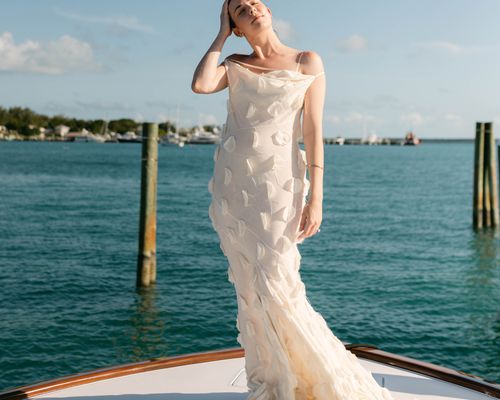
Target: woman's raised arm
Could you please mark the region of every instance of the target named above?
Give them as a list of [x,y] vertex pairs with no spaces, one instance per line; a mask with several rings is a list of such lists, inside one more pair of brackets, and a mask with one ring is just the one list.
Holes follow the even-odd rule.
[[225,0],[222,7],[220,18],[220,29],[216,38],[208,50],[199,63],[194,73],[192,84],[192,88],[193,92],[198,93],[205,94],[217,92],[228,86],[226,70],[223,64],[217,65],[223,46],[226,40],[231,34],[227,1]]

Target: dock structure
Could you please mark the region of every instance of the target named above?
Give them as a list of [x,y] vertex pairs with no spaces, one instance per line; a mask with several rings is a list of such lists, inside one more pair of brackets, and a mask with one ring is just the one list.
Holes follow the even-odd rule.
[[140,214],[139,223],[139,242],[136,285],[138,288],[147,287],[156,282],[156,232],[157,220],[156,216],[157,204],[157,182],[158,160],[158,124],[154,123],[144,123],[142,127],[142,146],[141,179]]
[[492,228],[498,228],[500,221],[499,215],[498,192],[497,173],[496,148],[493,127],[493,123],[489,122],[476,122],[476,129],[474,159],[473,217],[473,225],[474,229]]

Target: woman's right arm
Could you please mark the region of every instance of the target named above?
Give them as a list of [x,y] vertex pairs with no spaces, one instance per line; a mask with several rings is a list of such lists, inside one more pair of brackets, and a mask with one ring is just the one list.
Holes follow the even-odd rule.
[[226,70],[223,64],[217,65],[223,46],[226,40],[231,34],[227,4],[227,0],[225,0],[222,7],[220,29],[216,38],[204,56],[199,63],[194,73],[192,84],[192,89],[194,93],[207,94],[217,92],[226,88],[228,84]]

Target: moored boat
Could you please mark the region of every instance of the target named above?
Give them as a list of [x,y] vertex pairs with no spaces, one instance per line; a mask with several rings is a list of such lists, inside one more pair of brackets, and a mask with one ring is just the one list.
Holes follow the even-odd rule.
[[421,141],[412,131],[409,131],[406,135],[403,144],[406,145],[418,145],[422,142]]

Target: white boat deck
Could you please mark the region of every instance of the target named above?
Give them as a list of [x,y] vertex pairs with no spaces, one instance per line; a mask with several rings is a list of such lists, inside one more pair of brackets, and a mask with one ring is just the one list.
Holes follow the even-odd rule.
[[[190,364],[137,373],[101,380],[37,395],[30,398],[84,400],[221,400],[245,400],[247,396],[246,377],[244,366],[244,357]],[[392,366],[360,358],[361,364],[370,371],[379,385],[384,386],[390,390],[395,400],[475,400],[492,399],[493,397],[447,382]]]

